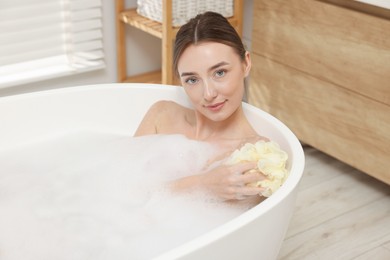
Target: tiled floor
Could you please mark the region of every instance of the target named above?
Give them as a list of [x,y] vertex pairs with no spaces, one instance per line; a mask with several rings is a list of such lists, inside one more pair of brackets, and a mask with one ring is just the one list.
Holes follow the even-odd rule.
[[329,259],[390,260],[390,186],[383,183],[324,154],[310,147],[305,147],[306,165],[304,176],[300,184],[294,215],[291,221],[288,232],[279,255],[279,259],[288,260],[298,259],[303,260],[309,259],[322,260]]

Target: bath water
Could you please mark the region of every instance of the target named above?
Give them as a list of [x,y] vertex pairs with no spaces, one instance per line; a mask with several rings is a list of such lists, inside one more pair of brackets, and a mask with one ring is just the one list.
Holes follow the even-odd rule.
[[208,159],[216,155],[217,149],[206,143],[189,140],[179,135],[156,135],[133,138],[129,135],[93,132],[77,132],[63,135],[20,146],[0,153],[0,259],[4,260],[83,259],[149,259],[178,246],[213,229],[239,215],[248,208],[241,206],[231,206],[211,199],[199,193],[187,194],[171,194],[165,187],[166,182],[198,172],[206,165]]

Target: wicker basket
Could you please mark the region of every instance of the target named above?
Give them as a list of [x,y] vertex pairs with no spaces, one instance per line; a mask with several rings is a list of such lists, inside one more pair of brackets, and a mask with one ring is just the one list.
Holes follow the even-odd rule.
[[[214,1],[206,0],[172,0],[172,26],[178,27],[186,23],[190,19],[200,13],[207,11],[212,11],[217,12],[221,14],[226,17],[230,17],[233,16],[233,0],[212,0]],[[162,0],[137,0],[137,13],[143,16],[155,21],[162,22]]]

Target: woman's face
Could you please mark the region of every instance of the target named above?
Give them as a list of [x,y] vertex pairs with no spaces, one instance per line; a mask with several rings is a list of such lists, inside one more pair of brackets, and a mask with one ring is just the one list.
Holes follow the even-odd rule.
[[196,110],[209,119],[215,121],[222,121],[230,117],[241,105],[242,98],[244,94],[244,79],[249,73],[251,65],[249,55],[247,52],[244,62],[231,46],[214,42],[204,42],[196,45],[190,45],[182,54],[178,63],[178,70],[181,82],[185,90]]

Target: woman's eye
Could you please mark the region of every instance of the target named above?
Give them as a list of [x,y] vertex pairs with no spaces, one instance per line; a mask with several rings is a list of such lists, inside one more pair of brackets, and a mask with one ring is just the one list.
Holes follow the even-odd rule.
[[222,77],[226,74],[226,70],[219,70],[215,72],[215,75],[218,77]]
[[192,85],[197,83],[197,79],[195,78],[189,78],[185,80],[185,83]]

